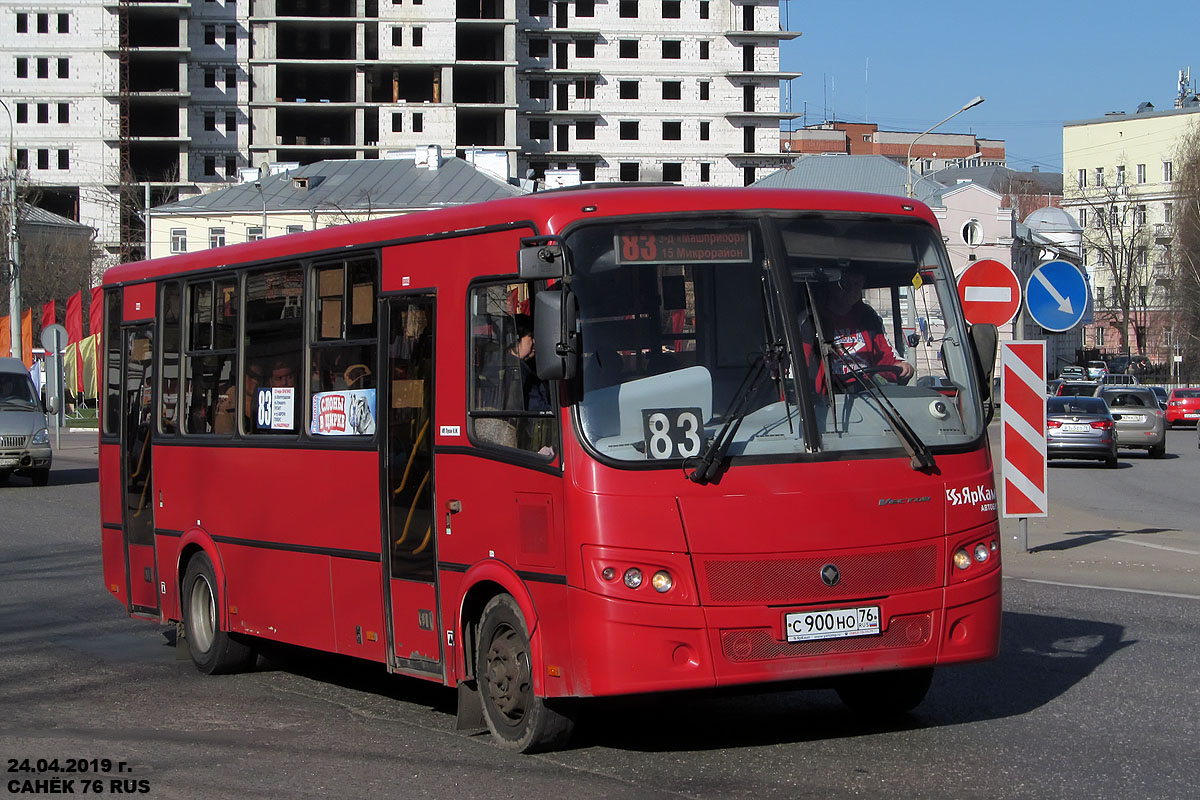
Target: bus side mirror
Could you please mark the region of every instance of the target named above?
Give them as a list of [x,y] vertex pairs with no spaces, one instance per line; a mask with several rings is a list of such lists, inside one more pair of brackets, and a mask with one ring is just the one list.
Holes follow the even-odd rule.
[[57,413],[58,407],[57,398],[48,395],[43,402],[43,409],[46,414],[53,415]]
[[544,236],[522,238],[518,259],[518,271],[521,278],[525,280],[550,279],[562,278],[565,274],[563,247],[556,238]]
[[534,321],[536,373],[541,380],[572,380],[577,373],[579,357],[577,322],[577,305],[574,295],[566,289],[542,290],[536,295]]
[[998,334],[997,327],[993,324],[978,323],[970,327],[970,336],[976,361],[977,373],[981,382],[981,397],[985,400],[990,399],[992,395],[994,368],[998,346]]

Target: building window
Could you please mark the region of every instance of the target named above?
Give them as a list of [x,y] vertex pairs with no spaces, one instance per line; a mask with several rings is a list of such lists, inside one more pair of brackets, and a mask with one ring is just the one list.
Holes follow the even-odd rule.
[[755,130],[754,126],[746,126],[743,130],[743,153],[755,153]]
[[223,247],[225,244],[225,227],[209,227],[209,248]]
[[549,15],[549,0],[530,0],[529,7],[529,12],[531,16],[540,17],[544,17]]
[[1106,306],[1106,286],[1100,285],[1095,287],[1096,297],[1096,305],[1102,308]]
[[1125,165],[1118,165],[1116,168],[1116,186],[1123,186],[1125,183]]
[[204,44],[209,45],[215,45],[216,41],[216,26],[210,24],[203,27],[203,34]]
[[1142,226],[1146,225],[1147,219],[1147,211],[1145,205],[1137,205],[1134,209],[1134,226]]
[[575,46],[575,55],[579,58],[594,58],[595,54],[595,41],[588,39],[576,41]]
[[636,59],[638,56],[638,40],[619,40],[619,58],[625,58]]
[[423,132],[423,113],[413,113],[413,132],[418,133]]
[[37,77],[40,79],[47,79],[49,76],[49,58],[36,58]]
[[662,19],[679,19],[681,16],[681,4],[680,0],[662,0]]
[[57,110],[58,122],[61,124],[67,124],[70,120],[70,107],[69,103],[57,103]]
[[303,232],[304,228],[302,225],[290,224],[286,226],[285,233],[289,235],[292,234]]
[[581,18],[590,18],[594,17],[594,0],[576,0],[575,7],[575,16]]
[[40,149],[37,151],[38,167],[39,170],[48,170],[50,161],[49,156],[49,149]]
[[70,166],[69,150],[65,149],[59,149],[57,155],[58,165],[58,169],[63,170],[69,170]]
[[260,226],[252,226],[247,228],[247,241],[257,241],[264,238],[264,229]]
[[705,183],[710,182],[711,163],[700,163],[700,182]]
[[57,77],[60,79],[66,79],[70,77],[69,60],[68,58],[57,58]]
[[228,89],[236,89],[236,68],[230,67],[225,72],[225,87]]
[[1087,187],[1087,170],[1082,168],[1077,170],[1077,181],[1078,187],[1082,189]]
[[1138,184],[1142,184],[1146,183],[1146,164],[1136,164],[1136,180]]
[[582,182],[595,182],[595,171],[596,169],[595,164],[588,164],[579,164],[577,168],[580,174],[580,178]]
[[639,95],[639,82],[635,80],[626,81],[619,81],[619,99],[638,99]]
[[414,27],[412,33],[412,47],[419,47],[423,46],[423,27]]
[[662,43],[662,58],[667,59],[677,59],[681,58],[681,42],[678,40],[664,40]]
[[710,96],[710,81],[701,81],[699,85],[699,99],[703,101],[709,100]]
[[542,38],[531,38],[528,43],[528,49],[529,57],[534,58],[544,58],[549,56],[549,40]]
[[58,33],[63,34],[70,32],[70,15],[67,13],[59,13],[57,16],[57,27]]
[[173,228],[170,232],[171,240],[170,253],[183,253],[187,252],[187,232],[185,228]]
[[1172,224],[1173,220],[1173,204],[1169,202],[1166,202],[1163,209],[1164,213],[1163,215],[1164,223],[1168,225]]
[[548,80],[531,80],[529,83],[529,97],[532,99],[548,99],[550,96],[550,84]]
[[28,149],[17,149],[17,168],[27,170],[29,162],[28,153]]
[[575,128],[576,140],[595,140],[595,122],[590,120],[577,122]]
[[595,79],[581,79],[576,81],[575,85],[576,89],[576,99],[594,99],[595,95]]
[[1164,161],[1162,166],[1163,182],[1173,182],[1173,165],[1171,161]]
[[619,166],[619,179],[623,182],[634,182],[638,181],[639,166],[637,162],[621,162]]
[[28,33],[28,14],[24,12],[20,12],[16,14],[16,33]]
[[[1140,305],[1144,307],[1148,305],[1148,285],[1142,284],[1138,286]],[[1139,331],[1138,337],[1139,341],[1144,339],[1144,331]],[[1142,326],[1136,326],[1139,328]]]
[[215,176],[216,172],[215,161],[215,156],[204,156],[204,176]]
[[215,131],[216,127],[215,120],[215,114],[212,112],[206,112],[204,115],[204,131]]
[[749,186],[754,183],[756,174],[755,167],[749,166],[744,168],[744,177],[743,175],[744,186]]
[[1094,182],[1097,187],[1104,187],[1104,167],[1096,167],[1094,172],[1095,178]]
[[546,140],[550,138],[550,126],[548,120],[530,120],[529,125],[529,133],[531,139],[538,140]]
[[699,4],[699,19],[709,19],[709,0],[702,0]]
[[1087,227],[1087,208],[1080,208],[1078,212],[1079,225],[1083,228]]
[[38,124],[49,124],[49,103],[37,103],[37,120]]
[[403,26],[393,26],[391,29],[392,47],[403,47]]
[[701,41],[699,44],[699,56],[701,60],[709,60],[709,41]]
[[662,137],[664,141],[678,141],[682,139],[681,130],[681,121],[663,121],[662,126]]
[[1135,253],[1135,264],[1138,266],[1146,266],[1148,263],[1148,249],[1145,247],[1137,247]]
[[24,124],[28,122],[28,103],[16,103],[16,124]]
[[37,13],[37,33],[49,33],[49,15],[46,13]]
[[216,82],[215,69],[210,68],[204,70],[204,88],[215,88]]
[[620,0],[619,5],[619,18],[638,18],[638,4],[637,0]]
[[621,140],[638,140],[638,121],[621,121],[619,124],[619,136]]
[[682,163],[664,163],[662,166],[662,180],[666,182],[682,182]]
[[228,134],[232,134],[236,133],[236,112],[226,112],[225,121],[225,132]]
[[677,100],[681,99],[681,81],[665,81],[662,85],[662,99],[667,100]]
[[28,60],[24,57],[18,57],[16,60],[16,78],[28,78]]
[[234,156],[226,156],[225,161],[225,173],[226,177],[231,178],[236,177],[237,170],[236,157]]
[[225,32],[225,45],[236,45],[237,30],[236,25],[226,25]]
[[396,133],[403,132],[403,114],[399,112],[393,112],[391,115],[391,131]]
[[699,124],[699,139],[702,141],[708,141],[710,138],[710,121],[701,121]]

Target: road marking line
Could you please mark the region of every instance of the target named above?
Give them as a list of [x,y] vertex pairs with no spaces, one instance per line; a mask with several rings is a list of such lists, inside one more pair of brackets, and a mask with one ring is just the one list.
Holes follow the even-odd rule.
[[1006,576],[1006,579],[1032,583],[1072,588],[1091,589],[1130,593],[1195,600],[1200,600],[1200,595],[1156,591],[1105,586],[1069,583],[1063,582]]
[[1120,542],[1169,551],[1194,555],[1200,555],[1200,551],[1196,551],[1147,542],[1140,541],[1115,537],[1109,541]]

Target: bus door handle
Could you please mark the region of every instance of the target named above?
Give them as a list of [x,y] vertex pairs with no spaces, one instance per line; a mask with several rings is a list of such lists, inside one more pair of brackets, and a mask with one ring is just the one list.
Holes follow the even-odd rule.
[[453,499],[446,502],[445,530],[446,536],[451,535],[451,516],[462,511],[462,505],[461,500]]

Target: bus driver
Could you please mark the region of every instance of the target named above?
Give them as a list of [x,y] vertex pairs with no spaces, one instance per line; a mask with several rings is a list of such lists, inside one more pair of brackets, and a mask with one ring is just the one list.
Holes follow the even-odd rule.
[[[855,371],[877,372],[888,381],[906,383],[914,371],[913,366],[901,357],[886,337],[882,320],[877,312],[863,300],[864,276],[859,270],[844,269],[839,280],[821,287],[822,291],[817,296],[818,312],[820,316],[820,331],[829,347],[830,363],[835,375],[835,385],[840,378],[856,381]],[[815,369],[814,378],[816,390],[822,394],[825,390],[824,365],[821,360],[810,358],[809,362]]]

